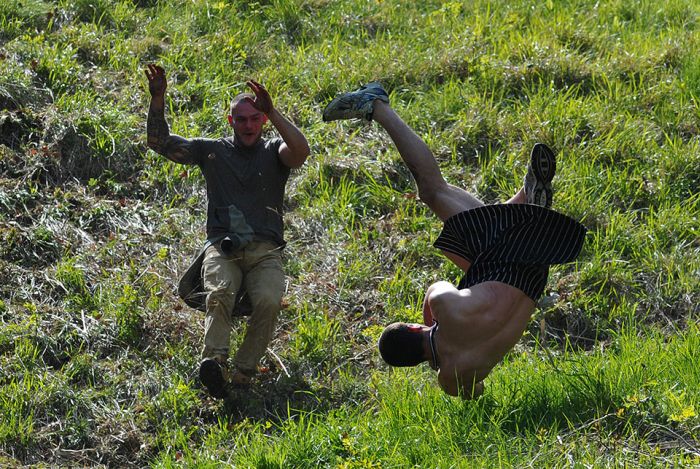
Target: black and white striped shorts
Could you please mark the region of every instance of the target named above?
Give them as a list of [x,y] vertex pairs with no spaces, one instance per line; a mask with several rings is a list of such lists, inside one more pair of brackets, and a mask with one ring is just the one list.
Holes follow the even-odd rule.
[[461,289],[488,281],[498,281],[518,288],[535,301],[544,293],[550,265],[567,263],[575,260],[582,248],[587,228],[571,218],[540,206],[528,204],[496,204],[476,208],[459,213],[446,220],[442,232],[433,245],[437,248],[457,255],[472,263],[469,269],[457,287]]

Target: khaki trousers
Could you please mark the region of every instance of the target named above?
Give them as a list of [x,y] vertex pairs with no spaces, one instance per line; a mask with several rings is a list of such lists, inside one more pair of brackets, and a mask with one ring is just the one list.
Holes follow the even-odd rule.
[[206,293],[206,312],[203,357],[229,356],[230,338],[233,323],[232,312],[237,294],[243,282],[251,301],[253,312],[249,318],[244,339],[234,358],[234,365],[242,371],[250,375],[256,372],[259,361],[264,354],[276,327],[285,285],[283,267],[281,257],[281,250],[274,242],[256,241],[249,244],[244,248],[230,253],[223,252],[218,242],[206,248],[202,269],[203,286]]

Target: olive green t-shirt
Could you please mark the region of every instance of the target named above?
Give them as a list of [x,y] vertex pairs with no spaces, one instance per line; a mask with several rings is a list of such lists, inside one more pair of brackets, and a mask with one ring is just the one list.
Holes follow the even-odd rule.
[[215,241],[228,236],[234,244],[234,248],[243,247],[254,239],[273,241],[281,246],[285,244],[283,237],[283,202],[285,187],[291,170],[279,160],[279,150],[284,141],[280,138],[262,139],[253,147],[249,148],[237,144],[233,137],[217,139],[197,138],[191,140],[190,152],[193,157],[193,162],[199,166],[206,181],[208,202],[207,215],[207,240]]

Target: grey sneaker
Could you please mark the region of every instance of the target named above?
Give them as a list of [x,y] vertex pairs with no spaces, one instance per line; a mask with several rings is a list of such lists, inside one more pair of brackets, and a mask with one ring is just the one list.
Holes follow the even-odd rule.
[[556,162],[554,152],[546,145],[542,143],[536,143],[531,152],[530,162],[527,173],[524,179],[524,187],[527,199],[527,203],[541,206],[546,208],[550,208],[552,204],[553,194],[551,183],[556,171]]
[[333,99],[326,107],[323,112],[323,121],[329,121],[345,119],[360,118],[371,122],[374,109],[374,101],[379,100],[389,104],[388,95],[379,82],[373,82],[365,85],[355,91],[344,93]]
[[207,357],[200,363],[199,374],[200,380],[212,397],[219,398],[223,398],[227,396],[227,392],[226,388],[228,383],[229,373],[225,358],[217,357]]

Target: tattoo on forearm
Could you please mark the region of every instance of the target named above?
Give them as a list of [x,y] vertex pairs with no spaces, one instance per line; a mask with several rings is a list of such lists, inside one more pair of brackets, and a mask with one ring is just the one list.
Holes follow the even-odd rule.
[[193,163],[193,158],[190,149],[190,142],[186,139],[179,136],[170,134],[169,127],[165,118],[163,110],[152,105],[150,106],[147,121],[147,145],[156,152],[175,162],[183,164],[189,164]]
[[166,157],[166,141],[170,135],[169,128],[162,109],[157,111],[152,105],[149,109],[147,121],[147,143],[149,148]]

